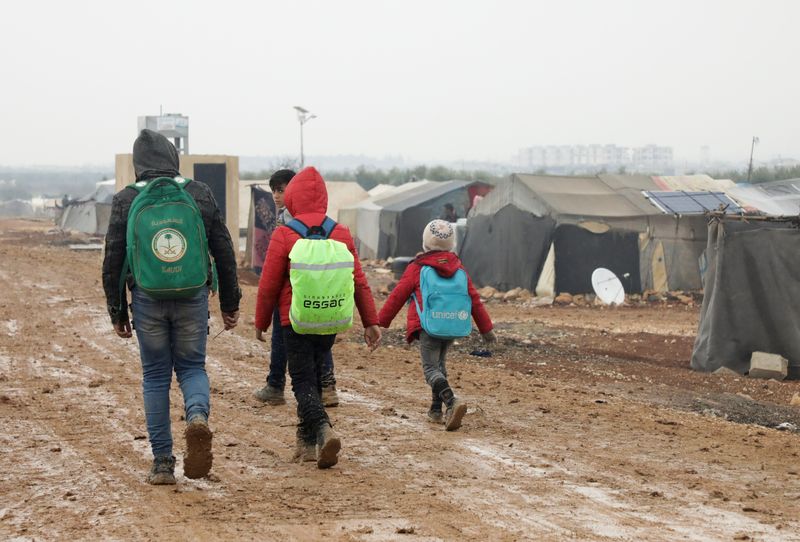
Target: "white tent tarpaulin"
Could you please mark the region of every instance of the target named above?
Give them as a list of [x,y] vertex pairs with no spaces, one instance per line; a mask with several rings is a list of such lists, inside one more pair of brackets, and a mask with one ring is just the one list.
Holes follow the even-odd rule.
[[72,230],[94,235],[106,235],[109,223],[112,199],[115,193],[115,180],[99,181],[93,193],[70,203],[64,208],[59,221],[59,227],[64,230]]

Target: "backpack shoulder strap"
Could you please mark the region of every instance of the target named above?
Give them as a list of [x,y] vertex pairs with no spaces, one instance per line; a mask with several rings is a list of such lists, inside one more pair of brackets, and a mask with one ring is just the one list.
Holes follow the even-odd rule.
[[329,238],[337,224],[334,220],[327,216],[326,216],[324,221],[322,222],[321,227],[324,231],[324,238],[327,239]]
[[326,216],[321,225],[309,227],[301,221],[295,218],[285,225],[299,234],[302,238],[323,239],[328,239],[333,231],[337,224],[334,220]]
[[297,233],[303,238],[307,237],[309,229],[308,226],[301,221],[295,218],[294,218],[285,225]]
[[[422,312],[422,308],[418,299],[417,300],[416,292],[412,290],[411,298],[408,303],[414,302],[420,321],[423,317]],[[420,282],[420,290],[422,294],[422,286],[423,276],[427,269],[430,269],[430,266],[419,264],[420,268],[419,280]],[[416,262],[410,262],[413,263],[418,263]]]

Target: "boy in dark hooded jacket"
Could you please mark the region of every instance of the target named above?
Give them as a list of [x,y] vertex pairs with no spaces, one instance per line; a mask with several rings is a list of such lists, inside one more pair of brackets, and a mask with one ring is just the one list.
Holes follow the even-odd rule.
[[[420,272],[424,266],[431,266],[440,276],[450,277],[463,267],[457,255],[452,252],[455,247],[455,236],[452,224],[444,220],[437,219],[426,225],[423,235],[423,253],[410,263],[381,310],[378,317],[381,327],[387,328],[404,304],[414,295],[421,305],[423,299],[420,286]],[[406,338],[409,343],[418,338],[420,342],[420,349],[423,370],[426,381],[432,390],[432,402],[428,415],[429,420],[435,423],[444,422],[446,430],[451,431],[459,428],[467,409],[466,403],[455,396],[448,382],[445,361],[447,351],[453,341],[432,337],[423,330],[415,304],[411,303],[408,308]],[[471,281],[467,276],[468,292],[472,302],[472,315],[484,340],[488,342],[495,342],[492,322]],[[446,414],[442,414],[442,403],[446,404]]]
[[[278,305],[292,387],[297,402],[298,424],[295,458],[302,460],[315,452],[318,468],[329,468],[337,463],[341,442],[334,432],[321,401],[321,368],[324,357],[333,345],[336,335],[301,334],[294,331],[289,316],[292,297],[292,287],[289,278],[290,261],[288,256],[301,235],[287,226],[280,226],[274,232],[270,241],[259,283],[255,320],[257,335],[262,334],[269,328],[274,307]],[[307,167],[298,173],[288,185],[284,197],[286,208],[292,216],[310,228],[322,225],[326,217],[327,205],[327,192],[323,178],[314,167]],[[354,258],[353,275],[355,285],[354,300],[364,327],[364,340],[372,350],[378,346],[381,336],[372,294],[360,264],[351,234],[345,226],[337,224],[328,238],[344,243]]]
[[[154,299],[137,287],[132,277],[128,275],[126,282],[131,295],[133,313],[143,372],[143,392],[146,422],[154,461],[147,481],[152,484],[175,484],[169,397],[173,371],[176,375],[184,397],[186,452],[184,459],[184,474],[191,479],[206,476],[212,466],[213,456],[211,447],[212,433],[208,426],[210,403],[210,387],[205,367],[209,310],[207,289],[192,298],[161,300]],[[231,239],[209,185],[193,180],[185,189],[195,201],[200,211],[205,228],[209,251],[215,261],[219,279],[219,300],[225,330],[237,326],[241,294],[236,273],[236,257]],[[116,334],[122,338],[132,338],[132,329],[125,292],[120,287],[127,246],[126,236],[129,210],[138,193],[133,187],[126,187],[114,196],[106,239],[102,274],[109,315]],[[149,182],[158,177],[179,177],[179,155],[172,143],[159,133],[146,129],[141,131],[133,146],[133,163],[137,182]],[[209,268],[208,286],[212,285],[212,276]]]

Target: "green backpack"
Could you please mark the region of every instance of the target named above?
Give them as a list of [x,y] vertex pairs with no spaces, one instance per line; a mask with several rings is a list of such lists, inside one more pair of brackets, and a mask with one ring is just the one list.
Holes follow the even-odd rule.
[[204,222],[200,211],[194,199],[185,189],[191,179],[160,177],[147,182],[139,182],[128,185],[138,192],[129,211],[127,225],[127,251],[120,283],[120,294],[124,297],[126,276],[130,268],[137,287],[156,299],[178,299],[193,297],[207,285],[210,260]]
[[354,299],[354,256],[344,243],[328,238],[337,224],[327,216],[322,225],[310,228],[295,218],[285,225],[297,232],[303,238],[296,242],[289,253],[290,267],[289,276],[292,289],[292,300],[289,314],[291,324],[295,332],[301,334],[326,335],[335,334],[349,329],[353,323]]

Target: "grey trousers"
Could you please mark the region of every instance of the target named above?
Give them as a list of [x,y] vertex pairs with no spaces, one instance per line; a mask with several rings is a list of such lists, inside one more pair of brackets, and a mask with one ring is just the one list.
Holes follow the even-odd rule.
[[422,329],[419,334],[420,350],[424,375],[426,381],[429,386],[433,387],[437,381],[447,380],[447,373],[445,361],[447,351],[454,340],[448,340],[438,339],[430,336]]

